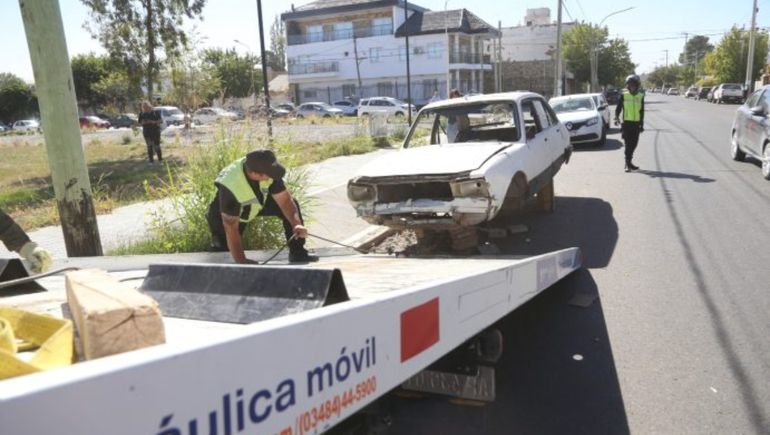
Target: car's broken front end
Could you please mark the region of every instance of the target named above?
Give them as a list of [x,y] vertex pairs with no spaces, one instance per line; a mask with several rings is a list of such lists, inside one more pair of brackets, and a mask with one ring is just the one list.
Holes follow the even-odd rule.
[[376,178],[360,177],[351,180],[348,185],[348,197],[360,217],[372,224],[395,228],[471,226],[479,224],[494,216],[495,207],[490,194],[488,182],[483,178],[470,178],[470,171],[458,174],[446,175],[419,175],[380,177]]

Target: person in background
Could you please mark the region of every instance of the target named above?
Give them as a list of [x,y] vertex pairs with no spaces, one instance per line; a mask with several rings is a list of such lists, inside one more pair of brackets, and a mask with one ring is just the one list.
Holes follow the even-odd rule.
[[36,273],[46,272],[50,268],[52,261],[51,254],[46,250],[38,246],[35,242],[31,241],[29,237],[23,230],[10,216],[0,209],[0,240],[5,245],[8,250],[16,252],[30,263],[31,270]]
[[158,162],[162,162],[161,141],[160,135],[162,120],[159,112],[154,111],[151,105],[147,100],[142,103],[142,110],[138,117],[138,121],[142,126],[143,134],[147,147],[149,163],[154,165],[154,155],[157,154]]
[[[463,114],[451,115],[448,117],[446,130],[447,140],[448,143],[454,143],[458,141],[458,138],[464,130],[469,129],[470,121],[467,115]],[[462,96],[457,88],[453,88],[448,95],[450,99],[463,97]]]

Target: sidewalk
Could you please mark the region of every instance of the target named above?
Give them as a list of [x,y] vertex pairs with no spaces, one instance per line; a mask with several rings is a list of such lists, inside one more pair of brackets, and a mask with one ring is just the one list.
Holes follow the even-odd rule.
[[[368,228],[368,224],[355,216],[355,212],[347,201],[346,190],[347,181],[361,166],[385,153],[396,150],[379,150],[368,154],[337,157],[303,167],[308,173],[309,186],[305,192],[314,199],[309,210],[310,219],[308,223],[309,232],[332,240],[343,241],[353,235]],[[115,209],[111,214],[97,216],[97,220],[104,253],[130,242],[144,239],[148,234],[147,222],[152,212],[162,209],[169,200],[160,200],[133,204]],[[30,238],[50,251],[55,258],[66,258],[66,251],[61,226],[49,226],[30,232]],[[334,246],[327,242],[310,238],[307,247],[314,248]],[[0,243],[0,256],[12,255]]]

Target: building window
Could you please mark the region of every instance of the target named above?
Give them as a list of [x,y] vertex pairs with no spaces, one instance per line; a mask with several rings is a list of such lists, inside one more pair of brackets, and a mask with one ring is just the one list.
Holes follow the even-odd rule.
[[400,46],[399,49],[399,53],[398,58],[399,56],[399,61],[405,61],[407,57],[406,47],[404,46]]
[[433,96],[434,91],[438,91],[438,79],[427,79],[422,81],[423,91],[423,98],[429,98]]
[[342,85],[342,90],[343,98],[347,98],[349,97],[356,96],[356,85],[350,84],[344,84],[346,85]]
[[374,47],[369,49],[369,59],[371,63],[379,63],[380,61],[380,56],[381,48],[379,47]]
[[393,92],[393,83],[391,82],[380,82],[377,84],[378,94],[380,96],[392,96]]
[[324,38],[323,37],[323,26],[319,25],[313,26],[307,26],[307,34],[308,32],[307,38],[308,42],[322,42]]
[[353,22],[343,22],[341,23],[334,23],[334,40],[347,39],[353,39]]
[[438,59],[442,57],[443,51],[442,43],[431,43],[427,45],[428,58],[431,59]]
[[303,93],[303,97],[306,98],[316,98],[317,96],[317,92],[314,90],[304,90]]
[[372,21],[372,35],[375,36],[387,35],[393,33],[392,25],[392,21],[390,17],[384,18],[377,18]]

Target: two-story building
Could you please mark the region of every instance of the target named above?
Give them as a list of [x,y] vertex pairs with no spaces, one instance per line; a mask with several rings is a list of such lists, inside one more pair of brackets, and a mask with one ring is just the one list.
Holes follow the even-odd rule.
[[378,96],[388,96],[407,100],[407,65],[406,36],[409,35],[409,59],[412,103],[423,104],[437,91],[445,99],[450,88],[458,88],[462,93],[479,92],[485,87],[485,80],[491,80],[492,64],[489,53],[484,52],[489,40],[497,34],[497,30],[466,9],[442,11],[431,11],[408,2],[405,15],[403,0],[318,0],[295,8],[281,15],[285,25],[287,45],[286,54],[291,92],[297,102],[318,101],[330,102],[345,98],[355,99]]

